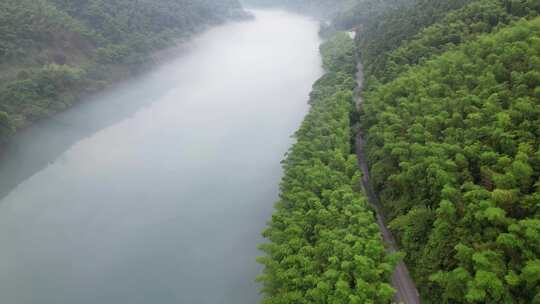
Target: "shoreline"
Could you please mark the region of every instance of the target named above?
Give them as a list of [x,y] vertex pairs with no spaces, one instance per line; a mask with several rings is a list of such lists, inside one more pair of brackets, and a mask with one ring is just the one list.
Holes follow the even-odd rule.
[[97,63],[92,67],[103,69],[97,79],[86,79],[85,82],[90,82],[90,85],[81,85],[58,96],[55,100],[59,100],[69,95],[73,96],[71,102],[60,109],[49,108],[45,110],[49,112],[41,117],[30,120],[26,120],[20,125],[15,125],[12,133],[0,141],[0,160],[5,153],[6,149],[17,135],[45,120],[50,119],[68,110],[86,102],[90,102],[100,95],[116,88],[120,87],[126,82],[158,69],[169,61],[173,60],[182,56],[189,47],[194,38],[215,27],[231,22],[241,22],[253,19],[254,15],[248,11],[242,10],[242,14],[238,13],[228,19],[204,26],[192,33],[189,33],[186,37],[173,39],[170,45],[152,52],[148,56],[144,62],[136,63],[101,64]]

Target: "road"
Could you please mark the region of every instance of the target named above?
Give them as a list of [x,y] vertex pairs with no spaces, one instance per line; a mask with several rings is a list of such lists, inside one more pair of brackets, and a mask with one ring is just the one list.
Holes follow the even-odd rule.
[[[381,231],[385,243],[389,252],[396,252],[398,248],[394,238],[385,223],[385,219],[378,198],[373,189],[370,182],[369,166],[367,165],[367,161],[365,153],[365,143],[363,130],[360,130],[356,137],[356,153],[359,165],[363,175],[362,183],[369,201],[376,213],[377,223]],[[407,267],[404,262],[400,262],[396,267],[391,279],[391,284],[396,290],[396,294],[394,299],[397,303],[412,304],[421,303],[418,291],[411,277]],[[363,100],[360,93],[363,87],[363,68],[361,64],[358,64],[357,83],[357,106],[362,107]]]

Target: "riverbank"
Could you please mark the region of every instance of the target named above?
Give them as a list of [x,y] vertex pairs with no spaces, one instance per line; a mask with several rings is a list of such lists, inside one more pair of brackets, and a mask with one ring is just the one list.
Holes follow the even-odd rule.
[[[133,3],[116,0],[105,3],[63,2],[56,0],[46,0],[39,2],[27,0],[7,0],[0,5],[0,19],[3,25],[0,33],[0,54],[0,142],[4,143],[15,133],[44,118],[51,117],[96,93],[148,70],[155,66],[157,59],[165,57],[162,51],[190,40],[196,35],[223,22],[248,18],[238,2],[215,3],[207,7],[203,3],[190,6],[191,10],[185,10],[186,3],[180,1],[162,2],[158,5],[150,3],[141,3],[135,8]],[[115,18],[120,14],[125,18]]]
[[361,176],[352,144],[354,135],[352,128],[355,114],[355,101],[353,93],[356,86],[355,46],[348,33],[337,33],[320,47],[326,74],[314,84],[310,100],[311,108],[295,137],[297,141],[292,147],[283,162],[284,174],[281,184],[280,200],[275,204],[275,213],[263,234],[270,243],[260,246],[266,255],[258,260],[265,268],[258,280],[263,283],[263,294],[267,302],[284,303],[294,301],[301,303],[386,303],[392,300],[395,290],[388,284],[398,256],[387,253],[365,193],[358,192]]
[[261,268],[256,262],[258,244],[264,242],[260,234],[272,213],[273,202],[277,199],[282,172],[280,162],[293,141],[290,136],[299,126],[308,109],[307,99],[313,83],[322,75],[317,22],[310,18],[286,12],[256,11],[257,18],[251,22],[232,22],[215,27],[195,37],[181,56],[148,73],[144,73],[48,119],[40,121],[17,135],[0,163],[0,185],[5,195],[0,201],[0,242],[4,245],[0,259],[0,303],[45,304],[69,303],[86,304],[149,303],[254,304],[260,301],[259,286],[254,281]]

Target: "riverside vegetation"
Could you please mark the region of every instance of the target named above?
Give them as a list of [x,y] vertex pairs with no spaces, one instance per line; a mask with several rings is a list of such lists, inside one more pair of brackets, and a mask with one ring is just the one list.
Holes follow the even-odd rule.
[[[356,45],[345,33],[335,35],[321,47],[326,74],[315,84],[310,99],[311,109],[296,136],[297,140],[285,159],[280,199],[264,236],[270,241],[262,246],[264,271],[259,280],[263,285],[263,303],[390,303],[394,292],[388,282],[398,256],[386,254],[377,225],[364,195],[358,187],[360,175],[352,149],[354,124],[360,123],[365,135],[373,186],[379,194],[390,227],[396,237],[425,303],[540,303],[540,1],[534,0],[289,0],[275,1],[281,4],[318,11],[320,15],[334,18],[332,28],[357,29]],[[96,90],[148,60],[152,52],[207,26],[239,14],[241,8],[235,0],[209,1],[166,0],[158,1],[3,0],[0,4],[0,139],[4,140],[24,125],[70,106],[85,92]],[[366,77],[363,106],[359,114],[354,107],[356,52],[360,55]]]
[[357,4],[358,0],[336,0],[332,1],[326,0],[244,0],[245,3],[252,6],[285,8],[291,10],[297,11],[304,14],[309,14],[325,18],[330,18],[340,13],[352,10]]
[[[335,13],[332,26],[336,28],[355,28],[357,49],[365,70],[366,84],[363,92],[364,104],[357,119],[366,135],[368,157],[373,185],[378,193],[391,229],[405,254],[405,259],[425,303],[540,303],[540,16],[540,2],[528,0],[399,0],[393,1],[359,0],[348,9]],[[284,212],[298,218],[285,223],[300,225],[299,233],[312,233],[302,215],[308,211],[291,208],[290,200],[281,200],[278,215]],[[269,285],[274,293],[284,285],[300,291],[293,276],[277,272],[280,284]],[[288,261],[286,251],[296,257],[296,250],[276,251],[280,261]],[[309,139],[299,138],[299,146],[311,146],[302,141],[319,142],[312,132]],[[327,293],[335,292],[347,284],[333,284]],[[268,303],[303,303],[292,298]],[[320,298],[309,303],[343,303]],[[310,180],[315,174],[297,174],[298,178]],[[306,206],[307,198],[293,205]],[[341,136],[340,132],[333,131],[329,136]],[[335,183],[332,189],[338,189],[342,184]],[[288,228],[282,223],[279,232]],[[319,2],[306,0],[312,5]],[[325,110],[332,114],[333,107]]]
[[79,99],[82,94],[98,90],[115,79],[126,77],[138,66],[149,61],[152,53],[173,44],[210,25],[232,18],[244,16],[237,0],[202,1],[172,0],[151,1],[107,0],[1,0],[0,5],[0,141],[4,141],[17,130],[40,118],[48,116],[71,105]]
[[388,282],[397,259],[397,255],[387,255],[373,213],[370,209],[365,195],[358,191],[360,176],[356,158],[352,153],[352,125],[356,118],[353,93],[356,83],[355,47],[352,39],[346,33],[340,33],[325,42],[321,48],[326,74],[315,83],[310,101],[311,109],[296,134],[297,143],[293,145],[283,163],[284,175],[281,185],[280,199],[268,228],[262,233],[270,242],[260,247],[267,254],[258,261],[266,267],[258,280],[263,283],[264,303],[333,303],[337,304],[362,303],[388,303],[393,297],[394,291]]

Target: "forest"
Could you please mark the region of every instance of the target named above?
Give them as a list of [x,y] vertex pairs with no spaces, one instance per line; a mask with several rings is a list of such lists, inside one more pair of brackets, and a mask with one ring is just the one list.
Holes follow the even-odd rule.
[[360,177],[356,157],[352,152],[352,126],[355,114],[353,91],[355,87],[355,48],[353,40],[346,33],[338,33],[320,47],[326,73],[314,86],[310,100],[311,109],[295,136],[297,141],[290,150],[283,162],[284,176],[282,181],[280,198],[268,227],[262,234],[270,241],[260,247],[267,254],[258,260],[264,267],[264,272],[258,279],[263,285],[264,303],[332,303],[339,304],[388,303],[393,297],[394,291],[388,282],[398,256],[387,254],[375,220],[366,198],[359,186]]
[[359,0],[336,0],[332,1],[324,0],[244,0],[243,2],[249,7],[278,8],[296,11],[303,14],[309,14],[324,19],[330,19],[335,17],[339,14],[353,10],[357,5]]
[[[358,52],[365,70],[367,84],[362,93],[364,101],[359,120],[366,136],[372,182],[381,199],[389,224],[406,256],[405,260],[410,269],[425,303],[540,303],[540,151],[540,17],[540,4],[536,1],[519,0],[511,1],[425,1],[419,0],[395,6],[387,6],[376,14],[377,18],[362,17],[356,26]],[[346,24],[349,20],[336,21]]]
[[[309,100],[311,109],[295,135],[296,140],[283,161],[284,174],[275,211],[263,235],[269,241],[261,246],[263,272],[259,277],[265,304],[306,303],[391,303],[394,292],[389,280],[395,265],[402,257],[410,270],[424,303],[540,303],[540,0],[250,0],[246,4],[282,6],[330,20],[320,49],[325,73],[314,85]],[[155,52],[185,40],[210,25],[245,16],[237,0],[139,0],[1,0],[0,5],[0,143],[33,122],[67,108],[87,95],[135,72],[151,60]],[[402,253],[388,254],[375,221],[375,216],[359,183],[361,176],[353,149],[355,134],[359,127],[365,136],[371,181],[382,203],[383,211]],[[357,63],[364,71],[365,85],[360,93],[364,104],[357,110],[355,99]],[[355,41],[342,31],[329,35],[332,30],[355,30]]]
[[[335,72],[353,77],[354,60],[352,56],[341,64],[328,64],[328,54],[323,56],[328,74],[314,86],[313,108],[297,136],[298,140],[285,161],[285,177],[277,213],[265,235],[274,242],[264,248],[273,258],[264,260],[267,269],[264,278],[268,303],[305,303],[300,300],[313,286],[300,279],[313,272],[312,260],[304,257],[309,251],[301,252],[304,244],[320,241],[312,235],[320,220],[312,222],[309,218],[318,211],[321,205],[310,205],[311,199],[320,202],[319,196],[289,194],[308,189],[340,189],[347,182],[326,183],[331,174],[321,174],[317,171],[297,173],[296,167],[325,157],[325,153],[313,153],[327,145],[326,137],[339,138],[346,132],[350,139],[350,123],[358,121],[367,141],[367,153],[373,185],[380,198],[390,228],[397,239],[424,303],[540,303],[540,2],[529,0],[398,0],[394,1],[358,0],[333,13],[332,28],[356,31],[356,51],[364,70],[366,82],[361,94],[364,101],[358,113],[349,109],[349,130],[325,126],[322,131],[308,131],[316,114],[320,125],[333,116],[339,106],[324,107],[326,97],[336,89],[325,85]],[[357,303],[352,300],[313,299],[309,303]],[[363,298],[359,303],[388,303],[390,298]],[[381,259],[382,252],[359,251],[369,259]],[[328,264],[326,257],[313,259],[324,265],[315,269],[325,271]],[[347,284],[334,283],[327,293],[333,294]],[[333,215],[335,224],[351,213],[341,212]],[[324,7],[320,2],[305,0],[300,5]],[[280,290],[287,290],[288,299],[274,297]],[[298,256],[300,267],[289,268]],[[294,228],[293,240],[284,232]],[[356,193],[357,199],[366,201],[363,194]],[[344,237],[336,236],[333,242],[340,242]],[[348,231],[352,233],[357,228],[350,226]],[[352,279],[348,287],[357,286]],[[331,43],[325,48],[335,50]]]
[[210,25],[219,23],[228,19],[245,17],[240,5],[236,0],[203,1],[175,0],[149,1],[111,0],[2,0],[0,4],[0,142],[5,140],[17,130],[41,118],[49,116],[72,105],[84,95],[101,89],[110,83],[130,76],[142,65],[149,62],[154,51],[176,44]]

